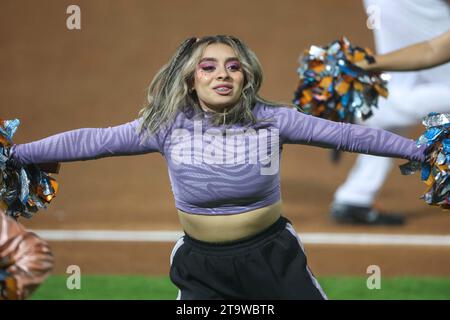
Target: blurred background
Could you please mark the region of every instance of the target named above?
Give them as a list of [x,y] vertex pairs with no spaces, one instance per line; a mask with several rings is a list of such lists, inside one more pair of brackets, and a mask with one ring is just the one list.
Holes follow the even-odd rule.
[[[19,118],[21,124],[14,138],[14,143],[26,143],[60,132],[78,128],[115,126],[135,119],[145,100],[147,87],[159,68],[168,61],[177,46],[187,37],[220,34],[234,35],[245,41],[261,60],[265,77],[261,92],[265,98],[291,102],[298,78],[296,71],[300,54],[311,45],[324,45],[345,35],[355,45],[373,49],[372,32],[366,26],[367,17],[360,0],[337,1],[333,0],[300,1],[234,0],[218,3],[202,0],[111,0],[69,1],[57,0],[25,1],[1,0],[0,8],[0,117],[4,119]],[[35,230],[116,230],[142,231],[147,230],[180,231],[164,158],[157,153],[138,156],[65,163],[56,178],[60,184],[59,193],[47,210],[40,211],[32,220],[21,219],[21,223]],[[345,154],[339,166],[330,163],[327,150],[309,147],[288,145],[284,150],[281,167],[282,195],[286,215],[299,233],[413,235],[446,235],[450,233],[449,214],[437,208],[427,206],[419,198],[425,187],[418,176],[402,177],[398,169],[390,176],[379,197],[380,206],[403,211],[408,215],[408,223],[403,227],[377,228],[339,226],[330,221],[328,213],[334,190],[344,179],[355,158],[353,154]],[[305,241],[310,266],[331,298],[450,298],[450,245],[376,245],[337,244],[331,239],[321,244]],[[171,299],[176,297],[176,289],[168,282],[169,258],[174,241],[76,241],[70,238],[50,240],[56,260],[55,274],[36,293],[35,298],[116,298]],[[87,284],[81,291],[66,289],[67,268],[70,264],[79,266]],[[366,288],[367,268],[370,264],[379,266],[386,285],[380,290],[370,290]],[[81,13],[81,30],[68,30],[66,22],[70,15],[66,11],[70,5],[78,5]],[[109,290],[122,281],[126,283],[121,296],[110,296]],[[410,137],[417,138],[423,130],[417,126]]]

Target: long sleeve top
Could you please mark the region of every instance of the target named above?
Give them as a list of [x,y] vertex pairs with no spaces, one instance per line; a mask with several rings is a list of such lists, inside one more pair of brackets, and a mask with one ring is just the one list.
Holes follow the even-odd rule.
[[107,128],[84,128],[61,133],[30,143],[15,145],[11,149],[13,157],[23,164],[88,160],[106,157],[141,154],[157,152],[163,155],[167,163],[171,185],[177,208],[187,213],[211,215],[238,214],[270,205],[278,201],[281,196],[279,167],[283,144],[297,144],[331,148],[335,148],[339,150],[420,161],[424,158],[423,147],[418,148],[414,141],[384,130],[357,125],[333,122],[304,114],[293,108],[282,106],[273,106],[257,103],[252,111],[259,121],[254,125],[244,126],[240,125],[213,127],[207,119],[212,115],[205,113],[202,118],[190,116],[180,111],[174,120],[151,135],[147,137],[137,131],[141,118],[124,124]]

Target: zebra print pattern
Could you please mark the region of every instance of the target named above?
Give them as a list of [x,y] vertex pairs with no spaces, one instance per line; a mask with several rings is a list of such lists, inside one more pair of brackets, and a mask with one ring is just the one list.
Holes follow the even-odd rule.
[[345,151],[400,158],[418,161],[423,161],[423,148],[418,148],[414,141],[380,129],[328,121],[300,113],[295,109],[283,106],[275,107],[257,104],[253,111],[258,119],[271,119],[249,128],[235,125],[230,128],[210,126],[207,116],[200,121],[187,117],[181,111],[173,122],[144,141],[136,131],[140,118],[118,126],[106,128],[87,128],[69,131],[27,144],[14,145],[11,150],[12,157],[24,164],[31,163],[78,161],[96,159],[104,157],[140,154],[158,152],[165,157],[177,208],[189,213],[218,215],[223,214],[236,214],[267,206],[274,203],[280,199],[280,188],[279,165],[283,144],[299,144],[338,149]]

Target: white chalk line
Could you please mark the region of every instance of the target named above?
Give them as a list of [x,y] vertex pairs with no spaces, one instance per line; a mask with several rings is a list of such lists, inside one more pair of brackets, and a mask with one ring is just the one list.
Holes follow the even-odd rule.
[[[304,244],[343,245],[381,245],[418,246],[450,246],[450,235],[429,235],[407,234],[377,234],[355,233],[305,233],[298,234]],[[36,233],[45,240],[52,241],[108,241],[131,242],[174,242],[184,234],[180,231],[136,231],[114,230],[37,230],[31,230]]]

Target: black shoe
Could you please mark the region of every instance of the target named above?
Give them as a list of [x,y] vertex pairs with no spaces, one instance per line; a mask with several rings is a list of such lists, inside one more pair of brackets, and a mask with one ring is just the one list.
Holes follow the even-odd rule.
[[336,204],[336,203],[332,205],[331,212],[331,216],[334,221],[340,224],[349,224],[372,225],[389,225],[393,226],[397,225],[403,225],[405,222],[405,217],[403,214],[395,213],[382,213],[372,207],[365,207],[343,204]]

